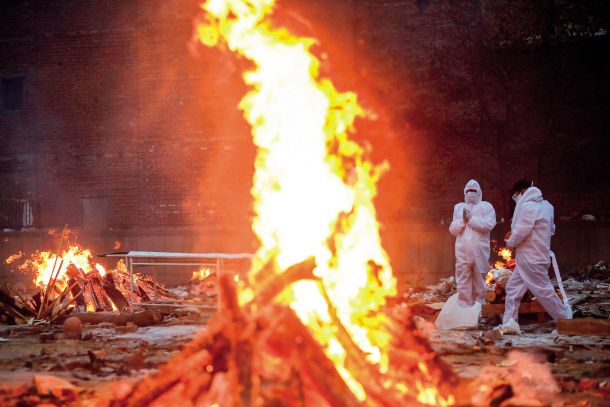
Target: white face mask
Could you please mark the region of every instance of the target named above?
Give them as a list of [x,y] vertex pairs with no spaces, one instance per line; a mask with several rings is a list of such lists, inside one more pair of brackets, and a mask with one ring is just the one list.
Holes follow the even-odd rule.
[[470,192],[466,192],[465,198],[467,203],[475,203],[476,201],[477,194],[476,192],[468,191]]

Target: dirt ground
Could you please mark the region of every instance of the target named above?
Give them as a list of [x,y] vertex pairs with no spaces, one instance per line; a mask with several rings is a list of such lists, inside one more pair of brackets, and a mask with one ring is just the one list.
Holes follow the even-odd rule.
[[[117,326],[109,323],[83,327],[81,339],[65,339],[62,327],[42,325],[16,326],[0,325],[0,406],[70,405],[85,406],[107,405],[107,400],[121,395],[133,382],[154,371],[173,356],[205,326],[213,311],[186,307],[180,312],[167,313],[162,324],[147,327]],[[571,406],[610,406],[610,338],[597,336],[569,336],[556,334],[553,323],[522,323],[523,334],[498,336],[490,334],[494,321],[484,322],[475,329],[444,331],[436,330],[432,322],[419,318],[420,329],[426,331],[433,347],[464,381],[480,388],[486,383],[497,383],[499,379],[510,384],[520,398],[497,399],[492,403],[488,394],[480,394],[479,400],[473,395],[473,405],[540,405],[540,394],[549,393],[542,405]],[[58,383],[49,382],[48,375],[66,380]],[[534,392],[528,400],[528,391]]]

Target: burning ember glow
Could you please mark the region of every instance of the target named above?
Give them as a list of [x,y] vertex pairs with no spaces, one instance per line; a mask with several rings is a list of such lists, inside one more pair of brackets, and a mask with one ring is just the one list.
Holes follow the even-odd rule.
[[491,286],[494,280],[494,275],[493,270],[491,270],[486,274],[485,281],[487,287]]
[[7,264],[11,264],[17,260],[21,259],[24,255],[24,253],[20,251],[20,252],[14,254],[5,259],[5,263]]
[[368,374],[353,366],[352,346],[367,357],[361,362],[383,378],[379,384],[386,392],[413,397],[423,404],[443,405],[452,404],[452,397],[442,397],[437,390],[425,360],[417,364],[418,381],[405,383],[390,362],[392,335],[387,329],[383,308],[387,297],[396,295],[396,282],[380,240],[375,208],[372,201],[376,194],[376,183],[383,169],[367,160],[367,151],[347,136],[354,131],[354,120],[363,114],[355,93],[337,91],[330,80],[318,78],[319,60],[308,51],[314,39],[296,37],[283,29],[273,29],[267,18],[275,4],[273,0],[210,0],[202,5],[206,17],[195,28],[196,39],[209,47],[225,42],[229,49],[255,63],[255,69],[244,73],[243,78],[252,89],[239,104],[251,127],[257,151],[253,189],[255,216],[252,227],[261,242],[248,280],[240,282],[239,303],[243,306],[257,301],[257,287],[264,281],[283,274],[291,267],[307,261],[315,261],[312,277],[288,284],[274,300],[290,306],[320,345],[354,395],[362,402],[369,396],[363,383]]
[[507,262],[512,259],[512,252],[510,249],[506,248],[503,248],[498,251],[498,255],[500,256]]
[[206,267],[203,267],[198,270],[194,272],[193,273],[191,280],[193,282],[199,282],[204,280],[212,274],[212,270]]
[[513,254],[511,250],[507,248],[501,248],[497,251],[497,255],[501,257],[504,261],[497,260],[494,264],[494,268],[487,273],[485,279],[487,287],[491,287],[495,279],[494,271],[499,270],[510,269],[514,268],[515,261],[512,256]]

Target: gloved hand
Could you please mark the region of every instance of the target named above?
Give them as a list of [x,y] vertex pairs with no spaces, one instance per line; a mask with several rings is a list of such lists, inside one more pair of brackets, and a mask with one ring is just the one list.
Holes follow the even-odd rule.
[[472,217],[471,213],[468,209],[464,208],[463,211],[463,215],[464,223],[467,223],[470,219]]

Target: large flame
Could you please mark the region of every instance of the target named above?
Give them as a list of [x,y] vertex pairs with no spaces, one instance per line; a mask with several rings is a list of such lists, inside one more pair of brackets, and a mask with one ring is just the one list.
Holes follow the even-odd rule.
[[[206,20],[196,26],[196,40],[213,47],[222,40],[230,49],[254,63],[255,69],[244,73],[243,78],[252,90],[241,100],[240,107],[252,129],[257,152],[252,192],[256,214],[252,227],[261,242],[248,281],[240,290],[240,302],[245,303],[253,299],[253,287],[262,270],[268,272],[270,266],[277,273],[312,256],[316,259],[315,275],[322,282],[304,281],[293,284],[281,294],[279,300],[289,304],[323,347],[350,388],[360,400],[366,400],[366,392],[345,364],[347,350],[343,347],[332,319],[335,314],[359,348],[368,355],[367,362],[376,366],[381,374],[387,371],[391,336],[384,327],[381,309],[387,296],[396,295],[396,285],[387,256],[381,244],[373,199],[376,194],[376,182],[383,168],[366,160],[366,150],[348,137],[357,116],[364,115],[355,93],[337,91],[330,80],[318,78],[319,60],[308,51],[314,40],[294,36],[284,29],[274,29],[266,18],[274,6],[274,0],[210,0],[202,5]],[[445,404],[435,388],[419,383],[394,383],[389,379],[384,385],[415,396],[424,404]],[[333,309],[329,311],[325,298],[330,299]],[[426,367],[422,362],[420,369],[425,375]]]

